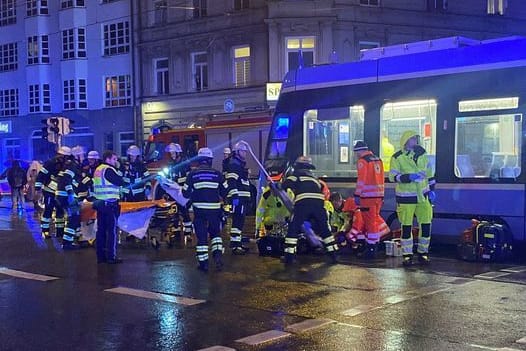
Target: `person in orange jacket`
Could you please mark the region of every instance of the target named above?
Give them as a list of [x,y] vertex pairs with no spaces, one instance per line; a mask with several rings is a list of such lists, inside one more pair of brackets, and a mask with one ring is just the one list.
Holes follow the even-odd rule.
[[383,204],[384,192],[384,170],[382,160],[371,152],[364,141],[358,140],[354,145],[353,150],[358,159],[357,164],[357,173],[358,171],[357,183],[354,195],[356,205],[360,207],[360,211],[364,222],[367,245],[365,256],[367,258],[374,258],[376,254],[378,244],[382,235],[389,231],[388,227],[383,219],[380,215],[380,210]]

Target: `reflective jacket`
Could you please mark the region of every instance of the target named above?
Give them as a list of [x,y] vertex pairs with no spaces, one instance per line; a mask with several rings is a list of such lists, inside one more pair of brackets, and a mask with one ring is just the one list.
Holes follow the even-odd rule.
[[[389,177],[390,181],[397,183],[395,191],[397,203],[401,204],[408,203],[419,203],[425,201],[427,194],[430,190],[434,190],[435,182],[432,166],[429,161],[425,149],[418,145],[415,146],[414,150],[405,150],[405,145],[408,140],[417,133],[410,131],[403,133],[400,141],[401,149],[394,154],[391,159]],[[421,174],[421,177],[415,181],[410,181],[410,174]]]
[[128,184],[122,179],[122,174],[110,165],[103,163],[97,167],[94,173],[93,181],[94,193],[95,198],[99,200],[110,201],[116,201],[120,199],[119,192],[120,186],[124,186]]
[[286,218],[290,217],[290,213],[279,198],[273,194],[269,186],[264,188],[264,189],[259,202],[256,213],[256,229],[260,229],[262,225],[271,225],[275,223],[282,223],[286,221]]
[[250,183],[248,177],[248,171],[246,168],[246,162],[237,157],[237,155],[235,155],[231,157],[230,156],[226,169],[225,179],[228,185],[228,192],[227,196],[228,200],[237,198],[248,201],[251,195],[250,188]]
[[179,160],[170,159],[168,166],[169,171],[168,178],[176,183],[181,186],[185,185],[187,175],[190,171],[189,162],[186,160],[181,159]]
[[65,161],[64,156],[60,155],[57,155],[44,163],[37,176],[35,184],[35,190],[42,190],[46,192],[54,195],[57,189],[57,178],[60,171],[64,169]]
[[[145,163],[137,159],[135,162],[129,164],[129,169],[121,169],[123,176],[123,180],[127,183],[131,184],[143,182],[145,178],[149,177],[150,174],[146,167]],[[146,188],[151,188],[151,181],[147,181],[131,189],[126,188],[121,190],[125,194],[129,194],[136,195],[144,192]]]
[[354,195],[363,198],[384,198],[384,172],[382,160],[370,151],[366,151],[362,157],[358,160],[357,165],[358,176],[357,183]]
[[294,171],[292,175],[288,176],[283,183],[283,189],[286,190],[291,189],[295,196],[294,199],[294,203],[296,204],[306,200],[313,200],[323,206],[325,198],[323,191],[321,182],[308,170],[302,169]]
[[194,209],[207,209],[212,210],[221,208],[221,201],[226,195],[227,191],[227,187],[220,172],[205,164],[201,164],[199,167],[191,171],[187,176],[182,191],[183,196],[190,200]]

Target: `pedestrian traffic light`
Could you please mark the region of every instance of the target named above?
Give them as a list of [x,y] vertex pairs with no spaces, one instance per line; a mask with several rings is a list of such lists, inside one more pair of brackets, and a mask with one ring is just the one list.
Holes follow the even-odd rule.
[[48,133],[53,133],[57,134],[60,132],[59,125],[59,119],[57,118],[48,118],[48,124],[47,122],[48,128]]

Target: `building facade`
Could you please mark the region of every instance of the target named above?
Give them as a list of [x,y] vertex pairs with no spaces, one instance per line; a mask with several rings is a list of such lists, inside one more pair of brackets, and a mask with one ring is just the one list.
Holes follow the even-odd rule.
[[200,124],[219,118],[242,119],[255,113],[271,115],[274,102],[267,99],[268,83],[280,82],[287,71],[302,65],[322,64],[330,62],[345,62],[360,59],[361,50],[383,46],[453,36],[463,36],[479,40],[514,35],[525,35],[526,7],[521,0],[469,0],[457,1],[435,0],[190,0],[155,0],[137,2],[137,92],[138,120],[142,122],[142,130],[144,139],[160,126],[176,128]]
[[56,146],[42,138],[43,119],[60,116],[75,122],[70,126],[75,130],[62,138],[62,145],[73,146],[79,144],[90,150],[114,149],[120,153],[135,140],[134,130],[132,44],[132,26],[130,0],[38,0],[34,1],[0,0],[0,159],[2,167],[12,158],[43,160],[54,154]]

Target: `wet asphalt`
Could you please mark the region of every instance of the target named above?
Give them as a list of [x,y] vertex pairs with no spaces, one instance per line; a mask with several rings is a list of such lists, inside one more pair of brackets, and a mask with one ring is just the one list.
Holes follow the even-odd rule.
[[[20,213],[12,212],[8,200],[0,201],[0,350],[321,350],[526,350],[526,266],[515,264],[491,264],[462,262],[451,255],[434,254],[431,266],[403,269],[399,258],[380,255],[378,259],[366,261],[357,258],[348,252],[342,251],[339,264],[329,266],[322,255],[300,256],[297,264],[285,268],[279,259],[258,256],[255,244],[251,242],[251,252],[244,256],[233,256],[226,250],[224,271],[203,273],[197,270],[193,248],[181,244],[171,249],[162,244],[159,250],[154,250],[145,242],[123,242],[119,247],[119,256],[125,260],[119,265],[97,264],[94,249],[63,252],[58,239],[45,240],[40,237],[39,222],[32,208]],[[41,275],[57,279],[41,282]],[[40,276],[23,276],[25,272]]]

